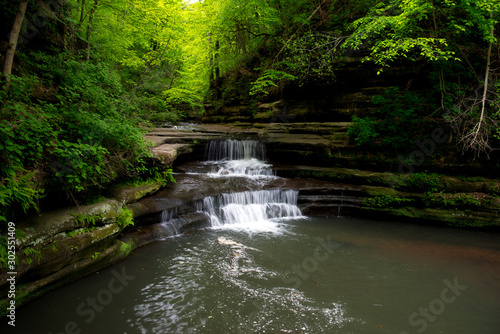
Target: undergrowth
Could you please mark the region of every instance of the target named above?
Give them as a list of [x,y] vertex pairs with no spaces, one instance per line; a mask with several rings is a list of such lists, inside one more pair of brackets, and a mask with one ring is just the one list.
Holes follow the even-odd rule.
[[[20,56],[24,73],[20,76],[12,76],[9,90],[0,90],[0,223],[15,219],[23,213],[33,212],[38,206],[39,200],[50,191],[62,189],[73,199],[99,196],[102,190],[117,179],[137,177],[147,172],[147,161],[151,154],[149,144],[143,138],[145,124],[141,115],[139,101],[132,101],[127,94],[116,71],[105,64],[78,61],[66,54],[50,55],[46,53],[34,52]],[[172,181],[165,173],[165,182]],[[0,224],[0,233],[4,230]]]

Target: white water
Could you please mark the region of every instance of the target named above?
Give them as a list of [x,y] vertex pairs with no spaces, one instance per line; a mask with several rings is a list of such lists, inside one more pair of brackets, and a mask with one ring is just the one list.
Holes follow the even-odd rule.
[[209,142],[207,146],[207,160],[210,161],[239,160],[248,160],[252,158],[255,158],[259,160],[265,160],[265,147],[264,143],[252,140],[217,140]]
[[277,220],[282,219],[289,219],[302,217],[302,213],[297,206],[298,191],[290,190],[269,190],[251,191],[236,193],[222,194],[216,197],[207,197],[199,205],[199,210],[204,212],[209,216],[212,227],[217,228],[244,230],[251,232],[279,232],[280,230]]
[[274,173],[270,164],[265,163],[265,145],[260,142],[252,140],[245,140],[241,141],[235,140],[219,140],[210,142],[207,146],[207,160],[215,165],[208,175],[213,176],[236,176],[261,177],[274,177]]
[[209,175],[212,176],[238,176],[261,177],[274,177],[275,174],[271,168],[271,165],[259,160],[253,158],[246,160],[232,160],[225,162],[220,163],[216,165],[214,169]]
[[174,219],[176,218],[177,214],[177,208],[169,210],[164,210],[161,215],[160,220],[160,224],[165,230],[168,234],[169,235],[178,235],[179,233],[178,228],[176,227]]

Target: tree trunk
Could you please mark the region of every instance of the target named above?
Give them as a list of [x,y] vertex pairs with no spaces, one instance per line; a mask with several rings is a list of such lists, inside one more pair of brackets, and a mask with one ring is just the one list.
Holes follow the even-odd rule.
[[76,35],[79,31],[83,23],[85,16],[85,0],[78,0],[77,6],[78,10],[80,13],[80,17],[78,23],[75,25],[71,25],[71,32],[69,40],[71,44],[70,47],[70,51],[73,55],[74,54],[76,47],[76,42],[75,37]]
[[246,45],[244,36],[243,29],[238,23],[236,26],[236,37],[237,43],[239,46],[243,54],[246,55],[247,53]]
[[84,20],[85,6],[85,0],[81,0],[81,6],[80,17],[79,21],[78,26],[81,26]]
[[209,86],[211,91],[215,92],[215,97],[214,95],[215,100],[219,100],[220,96],[220,86],[219,88],[220,77],[219,60],[218,62],[219,55],[220,42],[217,39],[212,50],[212,37],[211,33],[208,33],[208,41],[210,46],[209,49],[209,64],[211,71],[209,79]]
[[[485,119],[486,108],[487,102],[487,97],[489,85],[489,79],[491,60],[492,46],[493,42],[490,40],[487,53],[485,76],[483,95],[481,102],[481,110],[480,119],[477,126],[474,137],[474,142],[477,142],[481,132],[481,128]],[[494,28],[492,28],[490,33],[493,39],[494,33]],[[493,19],[493,11],[491,14],[491,19]]]
[[10,77],[12,70],[15,52],[17,47],[19,35],[22,25],[26,11],[29,0],[20,0],[19,6],[17,14],[10,34],[8,48],[6,52],[3,70],[3,74],[6,78],[7,83],[6,88],[8,88],[8,82],[10,82]]
[[[490,41],[489,44],[487,55],[487,61],[485,75],[485,80],[482,100],[481,103],[481,113],[476,132],[473,140],[477,140],[477,138],[481,131],[481,127],[485,118],[486,107],[487,103],[487,98],[489,82],[489,78],[491,61],[492,41]],[[493,36],[493,29],[491,32]]]
[[219,57],[219,54],[220,44],[218,39],[215,43],[214,62],[214,86],[216,94],[215,95],[216,100],[218,100],[221,98],[220,79]]
[[95,11],[97,8],[98,4],[98,0],[94,0],[94,5],[91,10],[89,16],[89,22],[87,28],[87,62],[90,61],[91,47],[90,43],[90,39],[92,23],[94,16]]
[[[465,150],[473,150],[477,156],[478,155],[483,152],[487,154],[492,150],[489,142],[489,138],[491,126],[488,123],[487,113],[488,97],[490,73],[492,49],[494,33],[494,28],[492,28],[490,32],[492,38],[489,42],[486,58],[486,62],[485,77],[482,96],[481,99],[481,109],[479,119],[472,129],[462,140]],[[493,19],[493,11],[491,14],[491,19]]]

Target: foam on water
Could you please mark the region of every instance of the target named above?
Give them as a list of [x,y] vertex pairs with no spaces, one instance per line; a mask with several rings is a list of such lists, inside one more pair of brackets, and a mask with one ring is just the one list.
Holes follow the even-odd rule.
[[275,173],[272,169],[272,165],[266,163],[254,158],[244,160],[232,160],[216,164],[208,175],[213,176],[237,176],[260,177],[275,177]]
[[287,190],[276,189],[272,190],[249,191],[245,192],[222,194],[216,197],[206,197],[203,202],[198,204],[198,210],[204,212],[209,216],[211,224],[213,228],[223,229],[242,230],[249,232],[264,232],[279,233],[281,229],[279,221],[283,219],[288,219],[303,218],[301,211],[297,206],[298,191],[292,190]]
[[274,177],[274,173],[270,164],[265,163],[266,152],[264,143],[252,140],[218,140],[212,141],[207,144],[206,152],[207,162],[214,164],[212,170],[208,175],[217,177],[222,176],[245,176],[254,178],[257,177]]

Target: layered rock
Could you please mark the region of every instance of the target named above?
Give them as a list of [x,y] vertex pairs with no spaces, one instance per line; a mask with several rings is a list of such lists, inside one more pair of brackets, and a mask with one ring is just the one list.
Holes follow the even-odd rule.
[[[463,227],[499,229],[500,223],[500,183],[498,179],[482,177],[457,177],[426,173],[397,174],[389,171],[397,169],[398,161],[372,156],[356,150],[348,144],[345,135],[349,123],[287,123],[215,125],[203,125],[194,130],[156,129],[146,136],[156,144],[152,151],[158,161],[181,172],[191,171],[193,167],[186,161],[203,160],[206,145],[211,140],[219,138],[257,139],[267,143],[268,159],[275,164],[276,174],[282,177],[257,185],[268,189],[294,189],[299,191],[298,204],[304,214],[312,216],[372,216]],[[199,175],[187,175],[177,174],[177,182],[161,189],[160,184],[148,184],[138,187],[116,187],[110,191],[110,197],[97,204],[67,208],[45,213],[22,222],[16,222],[16,227],[26,232],[17,245],[18,263],[18,306],[28,300],[66,283],[101,269],[124,258],[135,248],[172,235],[172,230],[161,221],[163,212],[173,212],[168,222],[179,234],[209,226],[209,218],[196,208],[203,198],[229,192],[255,190],[256,184],[245,182],[245,178],[204,178]],[[5,310],[7,287],[5,273],[0,276],[1,308]],[[125,228],[126,223],[133,215],[136,226]],[[442,161],[442,167],[460,170],[460,166],[454,166]]]
[[298,83],[291,82],[276,94],[270,94],[256,101],[252,101],[248,98],[243,99],[229,96],[225,97],[223,105],[211,104],[207,105],[206,112],[203,118],[203,123],[238,122],[284,123],[303,122],[327,122],[350,121],[353,115],[361,115],[373,110],[372,97],[376,95],[380,95],[390,86],[396,86],[403,90],[422,91],[428,90],[430,86],[428,69],[425,64],[413,63],[405,65],[394,65],[378,74],[380,68],[373,64],[366,62],[360,57],[346,58],[334,65],[335,81],[326,83],[320,80]]

